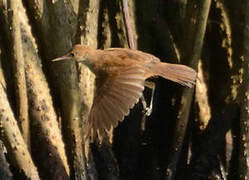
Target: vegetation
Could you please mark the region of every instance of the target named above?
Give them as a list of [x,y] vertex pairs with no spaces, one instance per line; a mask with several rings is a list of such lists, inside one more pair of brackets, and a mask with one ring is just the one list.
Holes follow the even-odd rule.
[[[44,179],[121,180],[154,179],[179,180],[190,179],[194,180],[217,179],[229,180],[240,179],[249,179],[249,70],[249,1],[212,0],[128,0],[38,0],[21,1],[11,0],[0,0],[0,135],[0,179]],[[198,70],[198,80],[194,89],[188,89],[169,81],[160,78],[156,80],[156,88],[153,106],[153,113],[147,118],[143,113],[143,107],[140,101],[127,118],[103,137],[92,141],[83,137],[88,122],[88,118],[94,95],[94,76],[87,67],[71,62],[54,63],[50,61],[68,52],[74,44],[86,44],[96,48],[123,47],[137,49],[153,54],[166,62],[186,64]],[[150,101],[151,90],[146,89],[144,95],[146,102]]]

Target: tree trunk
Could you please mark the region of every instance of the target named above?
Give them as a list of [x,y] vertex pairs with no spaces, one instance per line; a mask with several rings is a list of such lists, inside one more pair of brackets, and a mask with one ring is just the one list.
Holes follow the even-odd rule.
[[[248,79],[249,49],[248,45],[249,3],[242,1],[206,0],[202,1],[192,0],[178,0],[172,1],[152,0],[52,0],[28,1],[0,0],[0,24],[2,28],[0,35],[0,162],[0,179],[52,179],[113,180],[122,179],[126,180],[177,179],[248,179],[247,153],[248,135]],[[150,89],[145,89],[143,98],[131,111],[124,121],[98,139],[90,139],[85,136],[89,124],[88,117],[94,100],[95,86],[95,76],[86,66],[73,62],[52,62],[51,60],[68,52],[76,44],[83,44],[102,49],[117,47],[136,49],[153,54],[165,62],[185,64],[192,67],[198,71],[198,77],[195,89],[187,89],[169,81],[159,78],[150,80],[156,84],[152,114],[148,118],[144,113],[144,105],[148,105],[151,97]]]

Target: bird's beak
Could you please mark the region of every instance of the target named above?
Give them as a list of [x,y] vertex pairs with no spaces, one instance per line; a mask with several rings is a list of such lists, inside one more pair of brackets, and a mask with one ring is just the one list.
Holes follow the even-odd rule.
[[51,60],[52,62],[63,61],[74,60],[78,63],[85,63],[86,59],[85,58],[77,59],[70,57],[69,57],[65,55],[66,56],[62,56]]
[[58,61],[71,60],[72,58],[66,56],[63,56],[56,58],[50,61],[54,62]]

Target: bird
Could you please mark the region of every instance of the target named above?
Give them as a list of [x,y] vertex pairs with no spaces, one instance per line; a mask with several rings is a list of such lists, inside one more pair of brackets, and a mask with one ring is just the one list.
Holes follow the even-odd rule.
[[86,45],[75,44],[69,52],[62,56],[54,59],[52,61],[72,60],[85,65],[95,74],[95,90],[93,102],[88,119],[89,127],[89,133],[94,134],[107,131],[112,127],[116,127],[119,121],[123,121],[124,117],[129,115],[130,109],[132,109],[142,96],[146,80],[151,77],[157,77],[159,76],[190,88],[194,86],[197,78],[197,74],[195,70],[185,65],[161,62],[160,59],[153,55],[142,51],[125,48],[108,48],[103,50],[99,49],[96,49]]

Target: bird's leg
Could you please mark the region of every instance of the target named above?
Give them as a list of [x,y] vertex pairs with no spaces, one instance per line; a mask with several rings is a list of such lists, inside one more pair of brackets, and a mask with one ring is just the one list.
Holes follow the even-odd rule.
[[153,102],[155,90],[155,83],[150,81],[145,81],[145,87],[152,89],[152,91],[150,100],[150,104],[148,107],[146,102],[144,96],[141,97],[142,105],[143,105],[144,113],[146,116],[150,116],[152,112],[153,106]]
[[146,114],[147,104],[146,100],[145,99],[143,94],[140,99],[143,107],[143,113]]

